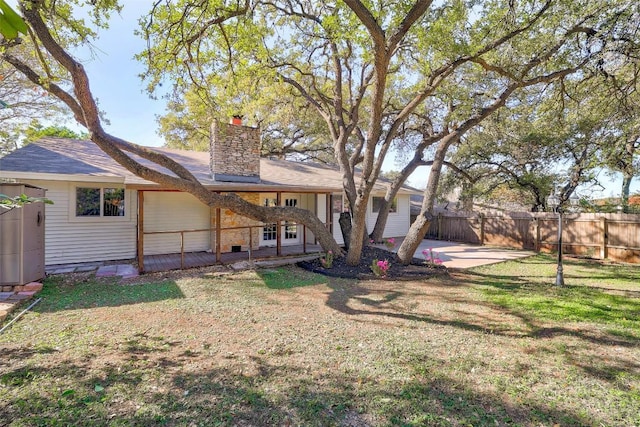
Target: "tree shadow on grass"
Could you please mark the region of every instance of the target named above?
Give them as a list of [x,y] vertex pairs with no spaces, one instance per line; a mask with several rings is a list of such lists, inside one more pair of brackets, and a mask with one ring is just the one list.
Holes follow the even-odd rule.
[[[455,327],[470,331],[488,333],[511,337],[549,338],[562,335],[572,336],[597,345],[631,347],[640,346],[637,336],[606,331],[581,330],[562,326],[545,326],[539,315],[528,314],[524,308],[499,306],[493,303],[471,298],[471,295],[462,298],[458,295],[447,295],[446,290],[452,288],[448,286],[440,287],[443,293],[439,293],[437,285],[433,294],[427,295],[427,289],[434,288],[431,283],[424,283],[424,291],[410,293],[399,291],[400,285],[391,290],[390,288],[365,286],[359,281],[348,285],[333,281],[327,285],[332,289],[326,300],[327,306],[348,315],[369,315]],[[502,321],[499,323],[487,324],[487,319],[476,312],[471,313],[457,312],[467,318],[451,320],[413,311],[399,310],[397,306],[390,307],[385,304],[400,298],[411,298],[434,299],[446,303],[463,303],[490,313],[507,314],[519,322]],[[587,312],[583,318],[575,319],[581,321],[606,321],[609,316],[620,318],[640,315],[640,300],[633,300],[615,295],[608,295],[612,302],[604,306],[592,301],[584,302],[594,313]],[[499,283],[493,287],[502,292],[512,292],[523,288],[524,284],[513,284],[505,286]],[[357,308],[355,303],[359,302],[373,309]],[[478,281],[474,284],[487,285],[482,281]],[[588,292],[601,293],[597,289]],[[464,280],[468,282],[468,274]],[[624,305],[619,302],[624,301]]]
[[311,376],[303,369],[288,365],[279,359],[266,356],[249,358],[254,367],[250,374],[223,367],[202,369],[197,371],[172,370],[159,372],[157,368],[132,365],[108,366],[97,369],[93,366],[64,362],[55,367],[31,366],[8,372],[1,378],[5,390],[0,407],[0,423],[11,422],[45,426],[63,425],[86,426],[126,425],[145,426],[168,425],[242,425],[246,426],[287,425],[321,426],[336,425],[356,427],[374,425],[432,426],[459,425],[549,425],[557,423],[564,426],[598,425],[600,420],[526,400],[516,404],[497,393],[480,392],[467,385],[442,375],[435,363],[425,370],[424,360],[412,358],[410,367],[414,372],[410,380],[388,380],[381,383],[374,378],[364,378],[358,372],[346,373],[328,371],[320,376]]
[[[544,320],[523,310],[502,307],[473,296],[473,292],[466,294],[459,292],[451,293],[453,288],[446,286],[435,286],[431,283],[425,283],[417,290],[403,288],[399,286],[389,287],[366,284],[357,282],[347,286],[337,283],[329,283],[332,290],[327,297],[326,304],[335,310],[350,316],[362,317],[362,321],[371,322],[373,317],[422,323],[431,325],[448,326],[479,334],[489,334],[511,338],[531,338],[535,340],[549,340],[561,337],[569,337],[588,343],[588,347],[599,346],[612,348],[619,347],[631,349],[640,348],[640,341],[636,336],[589,326],[581,327],[575,324],[566,326]],[[640,364],[616,352],[611,354],[604,360],[595,361],[585,357],[567,356],[567,363],[578,368],[588,375],[608,382],[617,387],[628,391],[624,381],[620,381],[621,376],[629,375],[631,379],[640,377]],[[423,300],[423,307],[405,309],[400,300],[417,300]],[[430,303],[450,305],[439,314],[428,311]],[[513,289],[500,287],[501,291],[511,292],[520,288],[516,285]],[[407,324],[397,323],[402,326]]]

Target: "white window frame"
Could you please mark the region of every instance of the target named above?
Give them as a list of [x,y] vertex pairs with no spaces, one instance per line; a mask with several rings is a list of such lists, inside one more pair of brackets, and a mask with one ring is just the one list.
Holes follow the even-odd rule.
[[[69,220],[72,222],[116,222],[129,221],[131,217],[131,198],[127,189],[121,185],[111,185],[107,184],[103,185],[84,184],[78,183],[76,184],[71,184],[69,191],[71,196],[69,199]],[[76,214],[77,210],[77,189],[84,188],[100,189],[100,215],[92,216],[79,216]],[[124,216],[104,216],[104,189],[120,189],[124,190]]]
[[[398,198],[399,197],[395,196],[391,205],[391,206],[395,206],[395,210],[390,209],[388,214],[391,215],[397,215],[399,211]],[[371,199],[371,213],[373,214],[377,214],[380,212],[374,210],[374,199],[378,198],[379,199],[384,199],[384,196],[372,196]]]

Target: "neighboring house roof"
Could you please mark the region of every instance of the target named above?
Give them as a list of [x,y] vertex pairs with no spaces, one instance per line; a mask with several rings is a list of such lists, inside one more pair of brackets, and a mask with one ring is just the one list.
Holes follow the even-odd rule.
[[[59,138],[44,138],[17,150],[0,159],[0,177],[22,179],[27,179],[105,182],[119,182],[131,187],[158,187],[158,184],[143,179],[125,169],[90,141]],[[153,147],[147,147],[164,154],[186,167],[204,186],[221,191],[280,191],[287,190],[298,191],[337,192],[342,191],[342,175],[338,169],[330,166],[312,163],[293,162],[282,160],[260,159],[260,183],[239,183],[215,181],[211,178],[209,166],[209,153]],[[389,181],[379,179],[374,192],[384,192]],[[133,155],[133,157],[141,163],[167,173],[165,169],[157,167],[151,162]],[[399,193],[414,194],[420,192],[406,185]]]

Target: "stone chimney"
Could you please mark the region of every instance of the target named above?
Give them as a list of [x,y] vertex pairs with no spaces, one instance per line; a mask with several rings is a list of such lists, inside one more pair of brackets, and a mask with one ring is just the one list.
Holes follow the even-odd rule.
[[260,129],[241,125],[241,118],[235,117],[231,124],[224,124],[214,120],[211,127],[210,148],[210,168],[211,176],[215,181],[233,182],[258,183],[260,179]]

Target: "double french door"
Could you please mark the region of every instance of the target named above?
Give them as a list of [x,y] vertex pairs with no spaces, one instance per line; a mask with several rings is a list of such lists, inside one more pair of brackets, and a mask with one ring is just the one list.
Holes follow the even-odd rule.
[[[299,244],[301,240],[300,231],[300,226],[294,222],[288,221],[284,221],[281,225],[281,244],[288,245]],[[260,235],[260,246],[277,246],[277,226],[274,222],[273,224],[265,224]],[[292,195],[287,195],[282,198],[281,205],[283,206],[298,207],[299,201],[299,197]],[[263,206],[277,206],[277,199],[275,195],[267,194],[261,196],[261,202]]]

